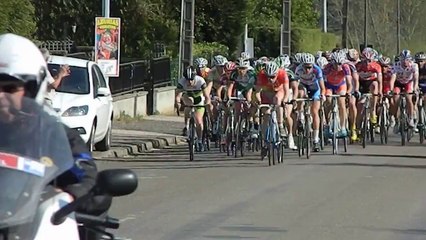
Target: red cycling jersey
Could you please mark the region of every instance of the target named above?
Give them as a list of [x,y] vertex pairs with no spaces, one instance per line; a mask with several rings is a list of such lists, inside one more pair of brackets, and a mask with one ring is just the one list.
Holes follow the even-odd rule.
[[287,74],[285,70],[281,69],[280,68],[277,74],[277,78],[275,82],[273,83],[270,82],[267,76],[264,72],[264,70],[263,70],[258,74],[257,79],[256,85],[264,90],[274,92],[282,91],[284,90],[283,85],[289,83],[289,79]]
[[345,64],[341,65],[342,69],[340,70],[335,69],[332,63],[330,63],[324,68],[323,73],[326,77],[326,83],[331,85],[338,86],[344,84],[346,76],[351,76],[351,72],[350,68],[348,64]]
[[376,62],[369,62],[363,61],[358,63],[357,62],[356,67],[359,74],[360,80],[361,81],[372,81],[377,80],[378,76],[382,73],[382,69],[380,65]]

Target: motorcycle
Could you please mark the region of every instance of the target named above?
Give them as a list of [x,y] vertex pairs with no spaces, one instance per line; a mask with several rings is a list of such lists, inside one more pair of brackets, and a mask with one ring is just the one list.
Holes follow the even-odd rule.
[[76,212],[76,209],[89,199],[98,195],[108,195],[116,197],[130,194],[136,190],[138,183],[136,174],[130,170],[124,169],[116,169],[104,170],[98,174],[96,185],[92,190],[82,197],[75,199],[69,194],[60,190],[54,180],[62,174],[72,168],[74,161],[66,134],[63,125],[57,117],[49,114],[32,99],[18,97],[0,92],[0,232],[0,240],[17,239],[33,239],[40,240],[61,239],[74,240],[81,239],[81,230],[91,231],[99,233],[106,239],[114,239],[113,234],[106,232],[105,228],[115,229],[119,228],[119,220],[108,216],[95,216]]

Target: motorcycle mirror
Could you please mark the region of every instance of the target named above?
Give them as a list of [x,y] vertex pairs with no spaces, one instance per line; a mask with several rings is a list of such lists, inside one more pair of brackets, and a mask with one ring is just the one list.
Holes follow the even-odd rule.
[[103,193],[110,195],[114,197],[127,195],[133,193],[136,189],[138,185],[138,179],[136,174],[132,171],[128,169],[110,169],[99,172],[97,179],[97,185],[100,191]]

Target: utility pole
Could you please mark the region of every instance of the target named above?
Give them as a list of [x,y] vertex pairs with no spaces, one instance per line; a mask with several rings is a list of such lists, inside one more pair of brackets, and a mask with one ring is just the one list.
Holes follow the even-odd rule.
[[[368,43],[367,39],[368,25],[368,20],[367,15],[369,4],[369,0],[364,0],[364,48],[366,48]],[[364,49],[360,49],[361,51]]]
[[193,47],[194,33],[194,25],[195,21],[194,17],[195,9],[195,0],[182,0],[181,11],[181,20],[180,43],[179,66],[179,77],[181,77],[182,72],[187,66],[192,65],[193,59],[192,51]]
[[291,0],[283,0],[282,22],[281,33],[281,42],[280,46],[281,46],[280,50],[280,54],[286,54],[290,55],[291,53]]
[[103,17],[109,18],[110,16],[110,0],[102,0],[102,13]]
[[401,33],[400,31],[401,17],[400,0],[397,0],[397,53],[399,54],[401,50],[400,47],[400,43]]
[[323,0],[323,30],[326,34],[327,30],[327,0]]
[[349,4],[349,0],[343,0],[343,5],[342,14],[343,12],[342,27],[343,31],[342,32],[342,46],[343,48],[347,48],[348,46],[348,20]]

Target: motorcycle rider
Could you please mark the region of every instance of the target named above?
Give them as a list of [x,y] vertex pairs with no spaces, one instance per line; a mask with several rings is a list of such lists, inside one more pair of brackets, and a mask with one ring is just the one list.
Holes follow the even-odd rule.
[[[46,114],[57,116],[50,108],[45,105],[45,98],[47,91],[47,83],[46,79],[48,68],[40,50],[29,39],[10,33],[0,34],[0,77],[0,102],[3,104],[8,101],[19,109],[19,107],[25,107],[24,97],[33,98],[36,103],[45,110]],[[55,186],[68,193],[75,199],[84,196],[95,186],[97,173],[97,168],[89,150],[77,131],[68,127],[63,125],[68,138],[72,153],[75,161],[73,167],[58,177],[55,181]],[[95,215],[105,214],[111,204],[112,198],[109,196],[95,196],[77,209],[78,212]],[[1,132],[0,144],[12,144],[7,142],[11,138],[7,136],[7,130]],[[3,121],[8,118],[14,120],[8,114],[5,109],[0,109],[0,116]],[[23,112],[21,111],[19,117],[23,117],[30,116],[30,112]],[[14,118],[17,120],[15,124],[20,124],[19,118]]]

